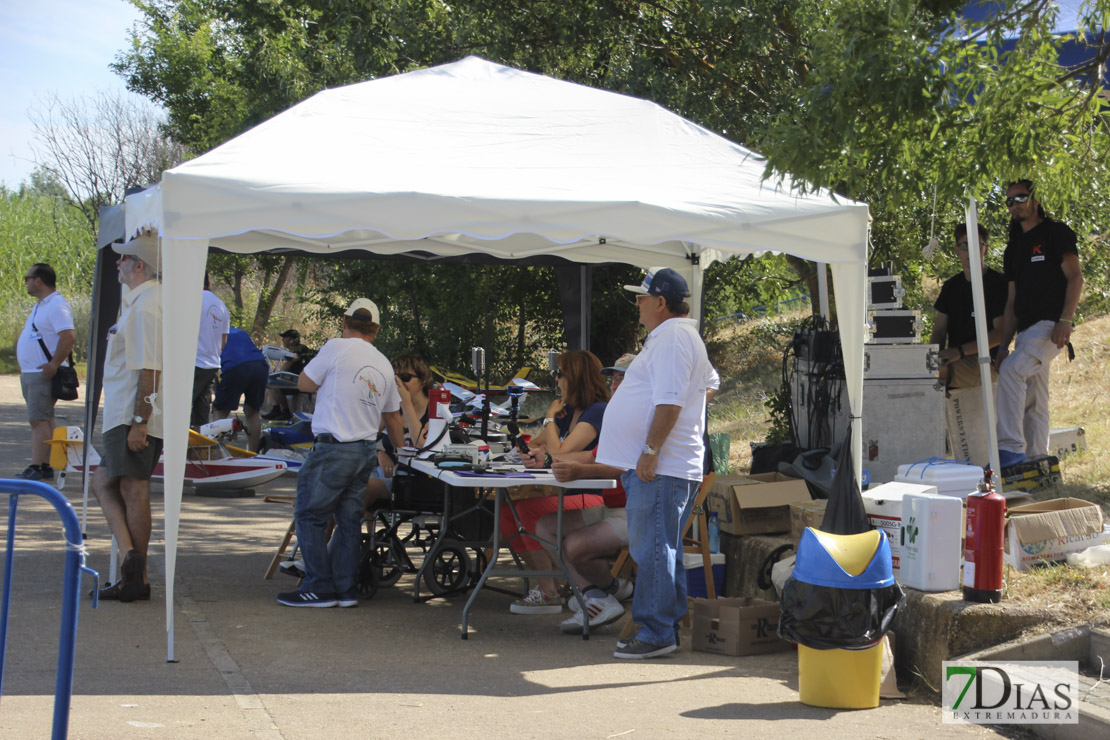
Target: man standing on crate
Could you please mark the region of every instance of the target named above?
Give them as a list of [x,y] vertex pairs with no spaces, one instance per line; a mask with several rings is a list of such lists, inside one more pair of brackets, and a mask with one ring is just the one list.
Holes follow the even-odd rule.
[[703,441],[709,361],[696,322],[686,317],[689,312],[687,281],[670,268],[651,268],[640,285],[624,287],[636,295],[640,321],[649,332],[642,350],[627,369],[623,382],[608,404],[599,441],[597,462],[627,471],[620,477],[625,490],[630,553],[637,565],[637,579],[631,616],[640,629],[634,639],[618,645],[614,658],[643,659],[664,655],[677,649],[678,627],[688,608],[681,534],[703,475]]
[[159,249],[156,236],[142,235],[123,244],[112,244],[113,250],[121,255],[117,260],[120,282],[130,289],[123,298],[118,322],[110,329],[104,365],[102,430],[103,457],[91,480],[91,486],[117,543],[121,560],[121,580],[100,590],[100,598],[127,602],[149,600],[151,591],[146,579],[146,559],[152,527],[149,484],[163,447],[163,418],[159,399],[162,357],[160,329],[162,321],[161,289],[158,270]]
[[75,335],[72,311],[65,297],[55,289],[56,275],[52,267],[44,263],[35,263],[24,276],[24,284],[29,295],[38,299],[17,342],[17,356],[20,367],[21,388],[27,407],[27,417],[31,427],[31,464],[15,477],[28,480],[52,481],[55,473],[49,463],[49,439],[53,437],[55,399],[52,393],[52,380],[59,367],[66,364],[74,343]]
[[[357,607],[356,585],[361,538],[360,529],[366,483],[377,464],[376,445],[381,419],[396,450],[403,446],[403,427],[400,411],[400,399],[391,363],[371,343],[381,327],[378,307],[368,298],[359,298],[344,312],[342,337],[328,341],[305,367],[298,378],[299,391],[317,394],[312,424],[314,444],[298,474],[294,514],[298,544],[303,555],[305,575],[299,590],[278,594],[278,603],[294,607]],[[330,542],[327,535],[329,520],[335,520]]]
[[[1076,234],[1069,227],[1048,217],[1033,193],[1033,182],[1024,179],[1010,184],[1006,194],[1006,203],[1011,215],[1009,242],[1004,255],[1004,276],[1008,283],[1008,294],[999,346],[995,360],[998,370],[997,426],[1000,464],[1004,468],[1021,463],[1027,458],[1047,455],[1049,443],[1049,373],[1051,361],[1065,346],[1070,347],[1074,316],[1082,293],[1083,281],[1078,255]],[[1016,342],[1012,355],[1007,348],[1016,331]]]

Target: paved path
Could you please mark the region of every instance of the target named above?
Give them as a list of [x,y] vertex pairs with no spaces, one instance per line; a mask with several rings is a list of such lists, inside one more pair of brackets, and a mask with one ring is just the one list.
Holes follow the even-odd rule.
[[[484,593],[471,616],[471,639],[459,639],[462,598],[412,604],[410,576],[354,609],[290,609],[275,604],[274,595],[296,583],[281,573],[269,582],[261,578],[291,515],[289,507],[251,499],[215,499],[186,494],[182,512],[175,610],[176,664],[166,663],[161,537],[161,494],[155,493],[156,528],[151,570],[154,593],[150,603],[103,603],[95,612],[82,600],[70,732],[74,738],[272,738],[446,736],[461,738],[700,738],[722,736],[770,738],[912,738],[1001,737],[987,728],[941,725],[939,707],[918,701],[885,701],[874,711],[833,711],[800,704],[794,652],[736,659],[683,650],[655,662],[629,663],[612,659],[615,629],[603,628],[588,641],[558,633],[558,616],[528,617],[509,615],[507,595]],[[0,713],[0,738],[47,737],[52,713],[63,552],[60,526],[51,508],[33,497],[20,499],[10,634]],[[0,375],[0,475],[12,475],[26,465],[27,430],[16,378]],[[95,502],[90,507],[88,532],[89,564],[105,574],[108,566],[108,532]],[[292,493],[290,482],[281,478],[260,493]],[[82,406],[71,402],[61,411],[77,424]],[[80,489],[65,491],[80,512]]]

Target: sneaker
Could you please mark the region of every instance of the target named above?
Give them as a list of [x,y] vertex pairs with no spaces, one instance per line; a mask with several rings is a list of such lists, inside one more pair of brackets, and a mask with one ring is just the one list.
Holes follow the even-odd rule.
[[279,569],[282,573],[299,578],[303,578],[305,574],[304,569],[304,560],[288,560],[286,561],[282,561],[279,565]]
[[625,602],[633,597],[634,589],[634,584],[630,579],[622,578],[617,578],[611,586],[612,590],[611,592],[619,602]]
[[[586,612],[589,616],[590,629],[598,628],[613,622],[623,615],[625,610],[613,595],[609,595],[604,598],[592,598],[586,599]],[[569,634],[582,634],[584,627],[583,611],[578,610],[569,618],[561,623],[560,628],[562,632]]]
[[358,595],[354,592],[348,592],[350,593],[339,595],[337,598],[337,605],[341,608],[349,608],[358,606]]
[[510,607],[511,612],[517,614],[559,614],[562,610],[562,603],[558,597],[551,597],[546,595],[538,588],[532,588],[524,598],[513,601]]
[[1002,468],[1006,468],[1017,465],[1025,461],[1027,456],[1022,453],[999,449],[999,463]]
[[291,591],[291,592],[280,593],[277,597],[277,602],[285,606],[298,607],[303,607],[326,608],[337,606],[338,602],[336,595],[331,593],[323,594],[319,594],[308,592]]
[[149,593],[149,586],[143,582],[143,572],[145,568],[145,556],[135,550],[130,550],[125,557],[121,566],[122,578],[120,582],[119,601],[124,602],[131,602],[140,599],[144,592]]
[[623,648],[619,647],[612,656],[619,659],[624,659],[637,660],[658,657],[673,652],[679,648],[676,644],[666,645],[661,646],[648,643],[635,639],[631,639]]
[[[36,481],[40,481],[45,479],[43,472],[39,466],[34,465],[30,465],[22,471],[14,476],[15,478],[20,479]],[[51,473],[51,479],[53,477]]]

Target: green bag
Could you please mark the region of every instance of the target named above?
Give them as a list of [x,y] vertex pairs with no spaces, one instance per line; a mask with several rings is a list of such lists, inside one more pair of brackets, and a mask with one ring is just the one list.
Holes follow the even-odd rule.
[[716,474],[722,476],[730,474],[729,458],[731,441],[729,434],[723,433],[708,434],[709,438],[710,449],[712,456],[713,470]]

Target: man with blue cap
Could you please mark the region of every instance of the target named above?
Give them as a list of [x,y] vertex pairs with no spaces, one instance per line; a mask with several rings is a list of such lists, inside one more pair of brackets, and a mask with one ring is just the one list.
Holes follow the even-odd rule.
[[633,640],[618,643],[614,658],[643,659],[664,655],[677,649],[677,630],[688,608],[681,536],[703,474],[704,438],[707,381],[713,374],[696,322],[689,317],[687,281],[674,269],[657,267],[648,270],[641,284],[623,286],[635,295],[640,321],[649,332],[642,350],[627,368],[623,382],[613,395],[606,410],[598,445],[597,462],[625,470],[621,480],[626,492],[630,553],[638,568],[631,616],[640,629]]

